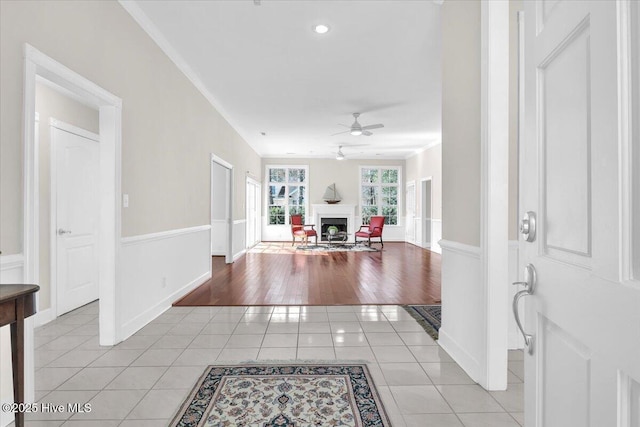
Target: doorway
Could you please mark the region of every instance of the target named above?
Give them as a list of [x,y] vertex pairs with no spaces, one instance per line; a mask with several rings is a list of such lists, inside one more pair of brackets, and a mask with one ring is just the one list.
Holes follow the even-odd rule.
[[54,318],[99,299],[99,260],[98,256],[99,240],[99,173],[99,135],[69,124],[51,118],[49,129],[50,141],[50,190],[50,272],[51,306]]
[[422,247],[425,248],[430,249],[432,240],[432,178],[430,177],[421,180],[421,216],[422,220],[421,229],[421,237]]
[[[117,316],[116,303],[119,292],[116,279],[118,275],[119,242],[121,231],[120,197],[121,161],[121,120],[122,100],[81,76],[29,45],[25,43],[24,66],[24,107],[23,111],[24,135],[24,175],[23,182],[24,204],[23,215],[24,279],[25,283],[36,283],[39,278],[40,234],[38,148],[36,144],[36,82],[41,79],[47,80],[58,87],[67,95],[98,111],[99,141],[98,187],[100,196],[98,200],[100,213],[98,223],[100,242],[98,246],[98,283],[100,299],[99,322],[101,345],[113,345],[120,341],[120,327]],[[29,357],[33,355],[32,342],[28,335],[33,332],[29,327],[25,333],[26,375],[30,375],[33,362]],[[44,323],[51,319],[52,311],[47,315],[41,312],[35,322]],[[27,377],[27,384],[32,383]],[[32,392],[27,389],[27,396]]]
[[246,181],[246,247],[247,249],[251,248],[261,241],[260,218],[260,202],[261,186],[259,182],[247,176]]
[[233,262],[233,214],[232,210],[233,196],[233,166],[229,163],[218,157],[212,154],[211,157],[211,252],[212,256],[225,256],[225,261],[228,265]]

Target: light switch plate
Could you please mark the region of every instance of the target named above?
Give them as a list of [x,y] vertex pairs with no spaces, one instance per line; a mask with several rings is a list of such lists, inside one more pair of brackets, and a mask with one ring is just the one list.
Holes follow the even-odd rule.
[[123,208],[128,208],[129,204],[129,198],[128,194],[123,194]]

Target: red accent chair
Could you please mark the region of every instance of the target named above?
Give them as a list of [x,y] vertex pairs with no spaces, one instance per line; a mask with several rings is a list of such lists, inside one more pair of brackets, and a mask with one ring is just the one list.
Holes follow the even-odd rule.
[[355,234],[355,241],[357,244],[358,237],[363,238],[368,240],[368,245],[371,246],[371,238],[379,238],[381,243],[382,247],[384,246],[382,238],[385,216],[371,216],[369,225],[365,225],[361,226],[359,230]]
[[317,233],[315,229],[314,230],[315,225],[311,224],[302,224],[302,215],[298,214],[290,216],[291,229],[292,235],[292,247],[295,243],[295,239],[300,238],[305,244],[308,244],[308,238],[315,236],[315,243],[317,246]]

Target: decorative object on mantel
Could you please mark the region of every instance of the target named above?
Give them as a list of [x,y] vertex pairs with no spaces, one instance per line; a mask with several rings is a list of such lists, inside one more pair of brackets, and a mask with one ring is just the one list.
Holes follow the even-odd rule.
[[323,196],[323,199],[326,203],[331,204],[335,204],[340,202],[341,201],[341,197],[336,189],[336,186],[334,182],[333,184],[329,185],[326,190]]

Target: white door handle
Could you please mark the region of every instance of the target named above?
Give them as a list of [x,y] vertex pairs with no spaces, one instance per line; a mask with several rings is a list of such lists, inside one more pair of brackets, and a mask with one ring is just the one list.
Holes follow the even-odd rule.
[[521,285],[525,288],[515,294],[512,307],[516,323],[523,337],[529,354],[533,354],[534,338],[531,334],[526,334],[519,318],[518,303],[521,297],[532,295],[533,294],[537,278],[535,268],[532,264],[528,264],[525,268],[525,281],[521,282],[514,282],[513,285]]

